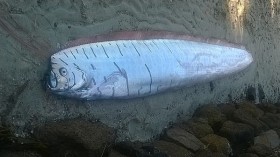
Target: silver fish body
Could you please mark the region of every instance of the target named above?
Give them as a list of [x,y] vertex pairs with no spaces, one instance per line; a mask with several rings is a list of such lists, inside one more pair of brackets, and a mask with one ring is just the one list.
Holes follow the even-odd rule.
[[48,86],[55,93],[66,96],[91,100],[99,99],[130,98],[140,97],[159,93],[166,90],[175,89],[213,80],[245,69],[253,60],[251,55],[245,49],[201,42],[177,39],[146,39],[142,40],[120,40],[106,41],[84,44],[72,47],[62,50],[51,56],[51,63],[50,78]]

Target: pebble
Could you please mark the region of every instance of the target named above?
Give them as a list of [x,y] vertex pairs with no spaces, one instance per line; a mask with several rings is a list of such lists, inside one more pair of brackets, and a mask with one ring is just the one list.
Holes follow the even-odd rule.
[[280,142],[279,136],[278,136],[277,132],[273,130],[268,130],[270,131],[267,131],[254,138],[254,144],[261,144],[266,146],[270,148],[275,148],[279,146]]
[[172,128],[168,130],[167,130],[166,134],[168,138],[173,140],[181,144],[185,147],[194,151],[196,151],[200,149],[204,148],[204,145],[200,140],[190,133],[178,127],[174,128]]

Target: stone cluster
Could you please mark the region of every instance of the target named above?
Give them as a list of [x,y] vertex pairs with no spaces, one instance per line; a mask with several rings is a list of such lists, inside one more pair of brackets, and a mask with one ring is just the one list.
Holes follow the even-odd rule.
[[94,122],[83,119],[74,119],[48,123],[35,129],[34,133],[32,138],[22,138],[13,136],[6,128],[0,127],[0,156],[23,156],[31,157],[54,156],[89,156],[128,157],[132,156],[139,157],[214,157],[240,156],[241,157],[275,157],[280,156],[280,106],[269,104],[260,104],[256,105],[249,102],[244,102],[239,104],[206,105],[197,109],[191,119],[181,121],[167,129],[163,132],[161,136],[150,142],[132,142],[126,141],[120,142],[116,142],[116,134],[114,129],[108,127],[97,121]]

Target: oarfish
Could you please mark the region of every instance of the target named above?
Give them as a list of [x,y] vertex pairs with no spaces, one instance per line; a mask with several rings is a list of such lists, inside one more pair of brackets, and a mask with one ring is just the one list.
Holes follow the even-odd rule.
[[204,82],[211,81],[224,76],[241,71],[247,67],[253,60],[252,55],[242,46],[215,39],[210,39],[169,32],[160,32],[155,31],[149,32],[135,32],[120,32],[104,35],[100,35],[88,38],[79,39],[68,44],[68,48],[63,49],[52,55],[50,60],[51,68],[49,73],[48,86],[50,90],[57,94],[71,97],[91,100],[100,99],[133,98],[147,96],[165,91],[189,86]]

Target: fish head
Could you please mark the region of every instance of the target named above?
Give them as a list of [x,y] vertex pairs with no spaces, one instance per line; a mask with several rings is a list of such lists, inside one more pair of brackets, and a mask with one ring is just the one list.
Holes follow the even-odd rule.
[[65,59],[64,61],[54,56],[52,56],[51,61],[51,67],[48,80],[48,88],[52,90],[51,91],[63,94],[72,93],[76,91],[81,89],[87,85],[87,78],[86,73],[75,64],[68,64]]

